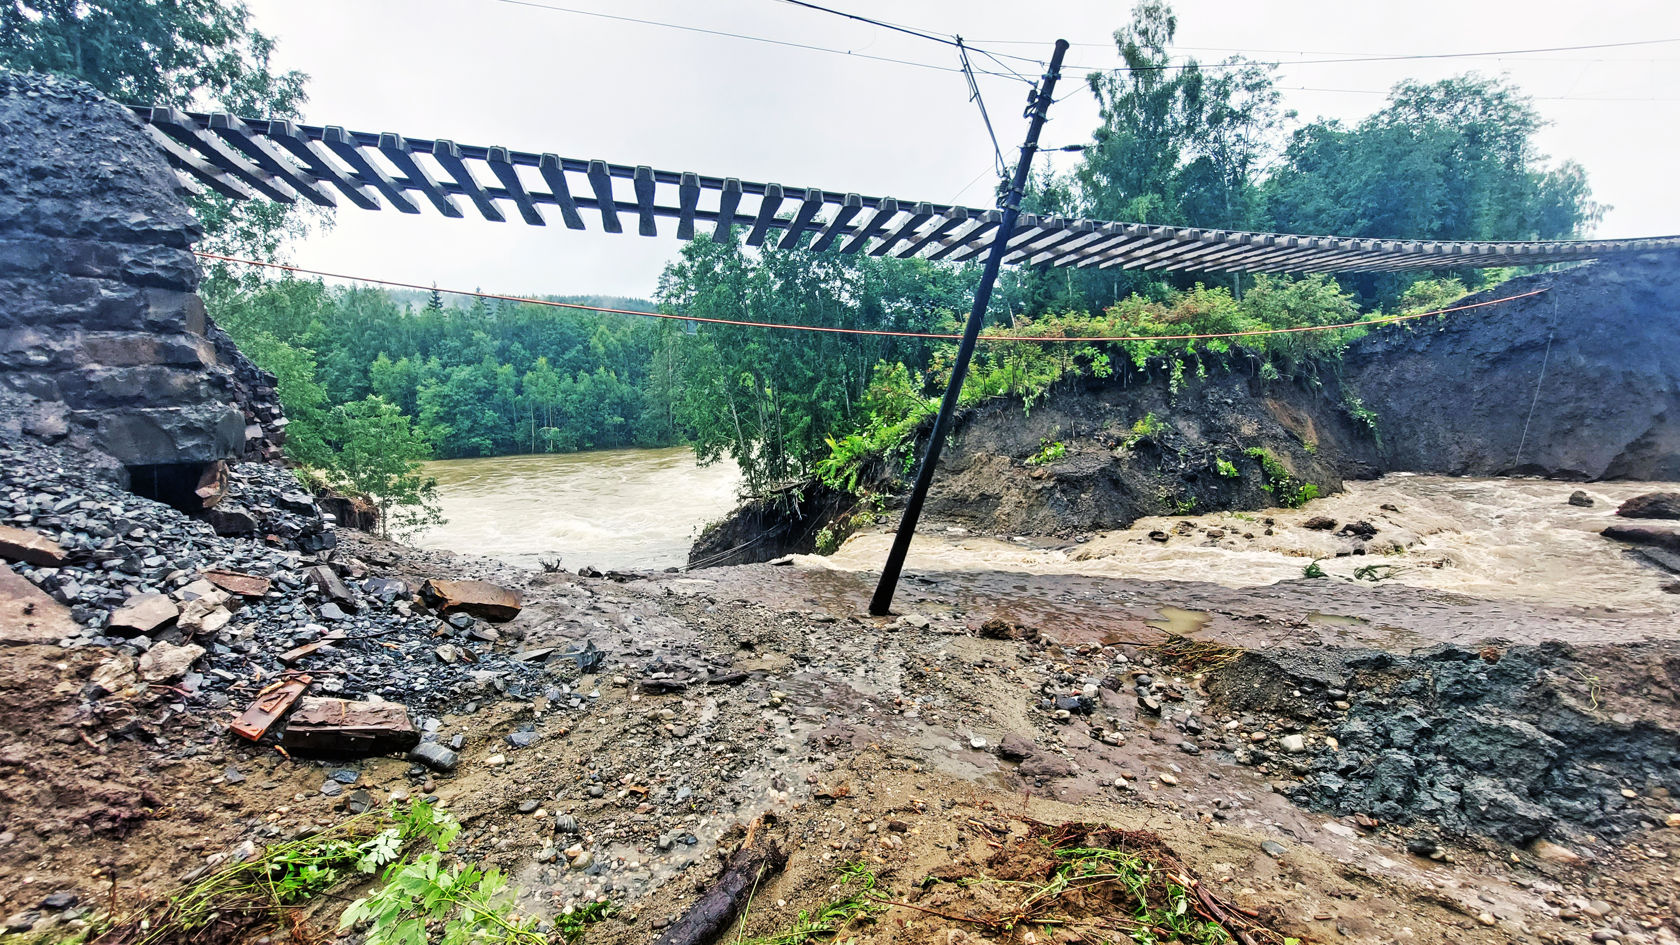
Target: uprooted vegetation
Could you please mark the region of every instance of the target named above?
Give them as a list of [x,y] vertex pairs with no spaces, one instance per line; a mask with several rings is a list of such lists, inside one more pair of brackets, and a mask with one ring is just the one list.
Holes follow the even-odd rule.
[[[803,912],[789,930],[745,940],[748,945],[798,945],[860,933],[892,909],[944,920],[966,935],[1003,942],[1030,942],[1047,935],[1058,941],[1090,943],[1193,943],[1197,945],[1291,945],[1301,940],[1276,932],[1265,917],[1227,903],[1197,879],[1158,836],[1146,831],[1127,831],[1090,823],[1047,824],[1029,820],[1019,833],[1002,824],[983,825],[992,837],[993,855],[982,864],[959,864],[915,880],[902,899],[887,895],[872,872],[855,864],[840,870],[846,894],[812,912]],[[941,933],[940,942],[960,940],[953,933]]]

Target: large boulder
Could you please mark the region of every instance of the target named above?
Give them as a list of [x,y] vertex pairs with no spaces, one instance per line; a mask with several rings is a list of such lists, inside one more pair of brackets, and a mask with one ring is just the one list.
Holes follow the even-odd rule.
[[1654,492],[1644,494],[1628,499],[1617,510],[1616,515],[1633,518],[1666,519],[1680,519],[1680,493],[1668,492]]

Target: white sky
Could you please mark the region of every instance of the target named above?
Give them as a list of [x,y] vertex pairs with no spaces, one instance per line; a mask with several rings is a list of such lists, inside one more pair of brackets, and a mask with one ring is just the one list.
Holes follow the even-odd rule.
[[[250,0],[259,27],[279,40],[276,65],[310,73],[306,122],[679,170],[899,198],[990,206],[991,146],[960,74],[520,6],[500,0]],[[1539,138],[1546,153],[1584,164],[1598,200],[1614,205],[1596,235],[1626,237],[1680,233],[1680,42],[1664,45],[1493,58],[1284,66],[1278,73],[1285,109],[1354,121],[1381,106],[1387,89],[1401,78],[1432,80],[1471,70],[1511,76],[1552,124]],[[1178,51],[1209,63],[1237,51],[1266,60],[1476,51],[1680,38],[1680,3],[1675,0],[1409,0],[1405,4],[1317,0],[1176,0]],[[536,293],[650,295],[662,266],[680,249],[665,220],[660,238],[548,227],[460,218],[364,211],[343,203],[333,229],[291,247],[291,261],[304,266],[450,287]],[[1057,37],[1074,41],[1071,66],[1114,65],[1112,31],[1130,19],[1130,4],[1063,0],[832,0],[823,4],[936,32],[961,34],[974,45],[1044,58]],[[540,3],[955,66],[951,48],[769,0],[531,0]],[[982,89],[1006,155],[1012,157],[1024,133],[1024,84],[981,76]],[[1097,115],[1087,92],[1053,107],[1045,145],[1086,142]],[[1064,77],[1063,91],[1082,83],[1083,69]],[[1068,153],[1054,160],[1063,169],[1078,157]]]

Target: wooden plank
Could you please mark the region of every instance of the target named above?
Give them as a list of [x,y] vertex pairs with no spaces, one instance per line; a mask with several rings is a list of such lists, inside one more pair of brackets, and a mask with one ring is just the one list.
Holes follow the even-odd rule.
[[656,188],[653,169],[648,166],[642,165],[636,167],[633,182],[639,216],[638,231],[640,235],[649,237],[658,236],[654,213]]
[[1053,251],[1037,255],[1030,261],[1035,265],[1046,265],[1054,267],[1073,264],[1075,260],[1101,253],[1128,237],[1129,232],[1122,224],[1105,223],[1097,226],[1089,239],[1066,245]]
[[677,238],[684,240],[693,240],[695,216],[701,189],[698,176],[691,172],[684,172],[681,176],[679,186],[679,202]]
[[899,202],[894,198],[888,197],[882,199],[868,222],[842,246],[840,251],[845,254],[857,253],[867,246],[868,240],[876,236],[885,228],[886,224],[899,214]]
[[825,204],[826,196],[820,189],[807,189],[800,207],[787,229],[779,239],[777,244],[780,249],[793,247],[812,223]]
[[561,159],[553,153],[543,153],[539,159],[539,172],[550,189],[552,197],[560,209],[563,220],[568,228],[576,230],[584,230],[585,226],[577,204],[570,191]]
[[765,186],[765,192],[760,202],[753,226],[746,239],[746,246],[758,246],[762,244],[776,220],[776,214],[785,197],[782,185],[768,182]]
[[1089,221],[1080,220],[1070,223],[1064,220],[1060,228],[1049,233],[1042,239],[1034,239],[1030,243],[1013,250],[1004,259],[1005,263],[1017,263],[1028,260],[1072,243],[1084,237],[1093,237],[1096,233],[1095,226]]
[[1169,259],[1158,259],[1143,266],[1146,271],[1174,266],[1180,267],[1177,271],[1214,271],[1194,268],[1206,265],[1209,258],[1241,246],[1235,234],[1228,234],[1223,240],[1203,246],[1190,248],[1185,252]]
[[603,229],[609,233],[622,233],[622,227],[617,214],[616,200],[613,195],[611,179],[606,163],[594,159],[588,164],[587,178],[595,195],[598,209],[602,217]]
[[432,142],[432,157],[449,177],[455,178],[455,186],[459,188],[486,219],[501,224],[507,220],[491,195],[472,175],[472,170],[460,156],[460,146],[445,137]]
[[463,160],[459,146],[453,141],[446,139],[438,139],[433,142],[432,156],[452,178],[485,218],[494,222],[505,222],[505,216],[486,190],[476,180]]
[[918,202],[909,213],[905,221],[894,229],[890,234],[884,236],[869,253],[870,256],[878,257],[886,255],[893,247],[907,238],[926,222],[934,216],[933,205],[927,202]]
[[[998,211],[987,211],[979,218],[972,221],[966,228],[949,239],[946,245],[926,257],[931,260],[939,260],[961,250],[973,247],[977,241],[983,240],[986,233],[1000,226],[1002,216]],[[989,245],[990,240],[985,240],[985,245]]]
[[820,252],[828,249],[842,233],[845,227],[862,209],[862,200],[860,194],[848,193],[822,232],[811,245],[811,250]]
[[[1006,250],[1038,236],[1045,235],[1045,219],[1036,214],[1021,214],[1017,227],[1006,246]],[[981,241],[974,241],[948,255],[949,261],[960,263],[976,257],[988,250],[993,240],[988,239]]]
[[322,142],[356,172],[362,181],[373,186],[397,209],[403,213],[418,214],[420,210],[387,174],[372,164],[360,151],[356,139],[340,126],[328,126],[323,129]]
[[234,176],[212,164],[168,135],[161,129],[148,124],[146,130],[161,148],[172,165],[187,172],[216,192],[233,199],[246,200],[259,199],[259,194]]
[[407,178],[409,186],[419,189],[441,214],[450,218],[463,218],[463,212],[426,169],[420,166],[411,154],[406,140],[400,135],[393,133],[381,133],[378,148]]
[[303,133],[289,120],[269,120],[266,132],[268,138],[287,150],[306,165],[309,171],[316,179],[329,182],[357,206],[369,210],[379,210],[382,206],[368,188],[346,176],[322,150],[318,144]]
[[173,108],[151,108],[150,112],[151,124],[162,129],[215,166],[230,174],[260,194],[281,203],[292,204],[300,197],[293,189],[235,151],[217,137],[205,133],[198,128],[196,121],[185,113]]
[[1093,251],[1081,255],[1071,263],[1074,267],[1083,268],[1098,266],[1110,259],[1121,256],[1139,246],[1150,241],[1154,238],[1146,228],[1135,224],[1118,224],[1122,229],[1121,238]]
[[740,180],[733,178],[724,180],[714,230],[713,239],[718,240],[726,239],[735,222],[735,213],[743,190]]
[[508,150],[502,147],[492,147],[487,150],[486,161],[492,172],[502,184],[507,193],[508,198],[512,200],[527,224],[535,226],[545,226],[546,222],[519,177]]
[[970,211],[963,207],[954,207],[943,212],[941,222],[928,228],[919,236],[895,254],[899,258],[908,258],[922,251],[926,246],[949,237],[954,231],[968,224],[970,220]]
[[248,125],[237,117],[224,113],[215,113],[209,116],[209,129],[242,152],[267,172],[281,180],[308,200],[322,207],[337,207],[337,200],[331,191],[322,187],[291,159],[281,153],[274,143],[259,135]]

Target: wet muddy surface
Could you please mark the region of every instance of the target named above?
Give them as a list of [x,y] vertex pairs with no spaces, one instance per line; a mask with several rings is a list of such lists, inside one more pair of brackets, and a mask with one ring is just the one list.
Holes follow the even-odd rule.
[[[436,712],[436,737],[459,741],[460,765],[434,772],[399,755],[325,764],[290,759],[216,735],[212,721],[180,714],[165,691],[140,707],[163,737],[140,741],[76,721],[75,705],[93,657],[59,658],[51,647],[7,647],[0,713],[16,736],[0,755],[0,779],[13,797],[0,852],[15,882],[1,895],[7,913],[38,912],[42,889],[140,899],[252,838],[280,837],[342,820],[348,795],[323,788],[329,771],[348,770],[371,803],[431,796],[463,821],[454,855],[513,876],[524,910],[543,917],[604,897],[621,911],[586,935],[607,945],[650,942],[698,896],[750,823],[760,820],[793,856],[750,912],[745,934],[772,934],[836,896],[840,865],[866,863],[896,906],[849,937],[949,945],[952,931],[994,942],[1019,939],[918,911],[921,879],[952,866],[976,870],[1035,823],[1096,822],[1155,833],[1198,878],[1284,934],[1322,942],[1576,942],[1608,930],[1613,941],[1669,944],[1675,937],[1680,830],[1675,828],[1676,622],[1659,577],[1613,553],[1603,565],[1627,584],[1617,605],[1498,596],[1342,576],[1314,579],[1284,573],[1271,583],[1227,584],[1205,566],[1172,580],[998,566],[932,569],[913,562],[888,618],[865,614],[874,574],[842,569],[866,544],[830,559],[614,578],[528,572],[493,560],[406,548],[344,532],[341,553],[384,575],[478,577],[522,590],[525,610],[480,650],[529,663],[536,678],[504,690],[493,674]],[[606,655],[589,673],[563,655],[588,644]],[[1313,541],[1291,530],[1279,512],[1271,539]],[[130,810],[119,830],[97,812]],[[1395,752],[1412,759],[1412,778],[1394,766]],[[1057,553],[1010,543],[1018,556]]]

